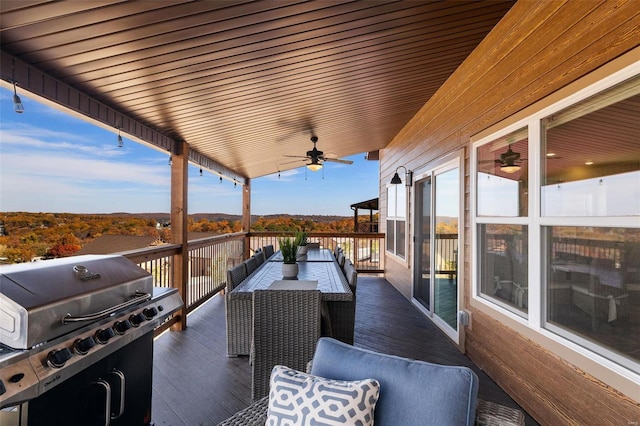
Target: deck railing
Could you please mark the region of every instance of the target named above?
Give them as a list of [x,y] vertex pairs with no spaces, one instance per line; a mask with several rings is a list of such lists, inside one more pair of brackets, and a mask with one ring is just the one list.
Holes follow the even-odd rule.
[[[294,236],[293,232],[253,232],[249,234],[243,233],[228,234],[189,241],[188,250],[187,284],[183,296],[187,314],[225,288],[227,269],[243,261],[245,250],[244,244],[247,236],[249,237],[249,250],[251,254],[258,248],[271,244],[278,250],[277,237],[284,235]],[[333,249],[336,244],[340,245],[359,271],[376,272],[384,272],[384,256],[379,249],[384,246],[384,234],[358,233],[310,233],[311,242],[319,242],[322,247]],[[177,244],[169,244],[121,253],[150,273],[153,278],[153,285],[157,287],[180,287],[174,284],[174,265],[178,264],[176,259],[182,252],[181,246]],[[162,329],[166,328],[172,324],[171,319]]]
[[[267,232],[235,233],[189,241],[187,246],[188,258],[186,284],[182,289],[187,314],[226,287],[226,270],[244,260],[244,253],[252,254],[256,249],[271,244],[278,250],[277,237],[284,235],[294,236],[294,232]],[[383,273],[385,269],[384,243],[385,233],[339,233],[319,232],[310,234],[310,241],[332,250],[337,244],[344,250],[346,257],[352,260],[359,272]],[[161,246],[121,253],[152,274],[154,286],[181,288],[174,281],[174,265],[180,264],[179,259],[182,249],[180,245],[168,244]],[[628,273],[635,264],[629,259],[630,253],[639,253],[638,244],[626,244],[625,248],[626,256],[621,252],[622,246],[618,243],[595,240],[580,240],[568,241],[564,238],[554,239],[554,252],[570,253],[574,256],[582,257],[588,252],[590,256],[606,254],[606,258],[618,265],[615,261],[619,259],[627,272],[626,281],[637,282],[637,273]],[[436,240],[438,259],[436,269],[441,273],[455,274],[457,269],[457,239],[455,235],[441,234]],[[489,245],[496,252],[504,250],[506,237],[493,235]],[[245,247],[245,241],[249,241],[249,247]]]
[[[312,243],[319,243],[320,247],[332,250],[338,245],[343,249],[345,256],[353,262],[358,272],[379,273],[384,272],[384,256],[383,252],[385,233],[340,233],[318,232],[309,232],[309,241]],[[274,245],[275,250],[278,250],[277,238],[284,235],[293,236],[294,232],[250,232],[250,247],[252,252],[261,247],[268,245]]]

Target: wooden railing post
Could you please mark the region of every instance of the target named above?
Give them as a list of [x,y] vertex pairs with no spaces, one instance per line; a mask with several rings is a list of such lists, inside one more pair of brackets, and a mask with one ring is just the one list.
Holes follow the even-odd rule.
[[250,232],[251,206],[251,180],[247,178],[243,187],[242,214],[242,232],[246,233],[244,240],[244,248],[243,253],[244,259],[250,258],[250,243],[251,241],[249,233]]
[[188,213],[187,209],[188,201],[188,152],[189,148],[186,142],[179,143],[173,156],[171,168],[171,236],[172,242],[181,246],[180,254],[174,257],[174,263],[172,281],[174,287],[178,288],[180,294],[185,304],[180,313],[180,321],[176,322],[171,328],[173,330],[184,330],[187,326],[187,310],[186,306],[188,295],[189,260],[188,241]]

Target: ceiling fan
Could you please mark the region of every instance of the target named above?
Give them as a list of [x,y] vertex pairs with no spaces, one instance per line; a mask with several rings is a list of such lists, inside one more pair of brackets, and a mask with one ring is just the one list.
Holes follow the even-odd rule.
[[494,163],[500,166],[501,171],[510,174],[514,173],[520,170],[522,161],[527,160],[521,158],[521,154],[512,150],[509,144],[507,151],[500,154],[498,159],[492,160],[485,160],[480,163]]
[[312,150],[306,152],[306,156],[299,156],[285,155],[285,157],[298,158],[305,159],[302,161],[309,161],[306,164],[307,168],[312,171],[317,171],[321,169],[325,161],[334,162],[345,164],[353,164],[353,161],[344,159],[336,158],[325,157],[323,151],[321,151],[316,148],[316,144],[318,140],[318,137],[312,135],[311,140],[314,146]]

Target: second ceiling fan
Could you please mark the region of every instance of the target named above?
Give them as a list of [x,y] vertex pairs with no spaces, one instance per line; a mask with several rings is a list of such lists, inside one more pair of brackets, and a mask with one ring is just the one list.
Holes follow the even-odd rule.
[[312,135],[311,140],[314,146],[312,150],[306,152],[306,156],[299,156],[285,155],[285,157],[296,158],[304,159],[302,161],[309,161],[306,164],[307,168],[313,171],[317,171],[321,169],[324,162],[326,161],[339,163],[346,164],[353,164],[354,161],[337,158],[325,157],[323,151],[318,150],[316,147],[316,143],[318,142],[318,137]]

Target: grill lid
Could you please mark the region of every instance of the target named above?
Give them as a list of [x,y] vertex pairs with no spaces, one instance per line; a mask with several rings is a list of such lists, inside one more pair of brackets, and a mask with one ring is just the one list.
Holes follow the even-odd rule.
[[150,274],[123,256],[86,255],[25,264],[3,266],[0,270],[0,343],[16,349],[26,349],[38,344],[60,336],[80,327],[86,325],[86,321],[66,322],[65,318],[71,317],[76,318],[106,311],[115,306],[137,299],[144,300],[139,295],[152,293],[152,279]]

